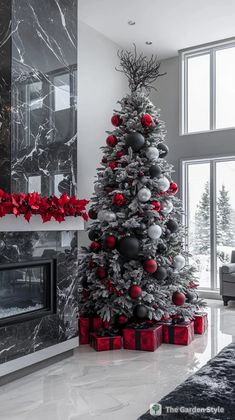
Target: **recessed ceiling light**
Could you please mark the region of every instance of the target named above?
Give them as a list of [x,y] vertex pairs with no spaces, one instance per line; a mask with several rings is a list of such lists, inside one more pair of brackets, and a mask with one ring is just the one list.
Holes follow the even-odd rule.
[[145,41],[146,45],[152,45],[153,42],[151,41],[146,41],[146,43]]
[[137,23],[133,20],[129,20],[128,23],[131,27],[132,26],[136,24]]

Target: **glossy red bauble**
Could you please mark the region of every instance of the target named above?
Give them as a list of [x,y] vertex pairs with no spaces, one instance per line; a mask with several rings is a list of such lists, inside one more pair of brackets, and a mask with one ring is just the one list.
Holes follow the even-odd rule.
[[100,266],[99,268],[98,266],[96,273],[97,273],[97,277],[100,279],[104,279],[107,275],[107,273],[104,267]]
[[110,249],[114,249],[116,247],[116,243],[117,241],[115,236],[113,235],[108,235],[107,237],[106,235],[105,242],[106,246]]
[[119,325],[123,325],[127,324],[128,320],[127,316],[123,315],[119,315],[117,318],[117,322]]
[[92,268],[90,269],[97,267],[97,263],[95,261],[91,260],[89,262],[89,268]]
[[125,202],[125,196],[124,198],[123,194],[117,193],[112,197],[112,203],[117,206],[122,206]]
[[186,298],[185,294],[181,292],[177,291],[173,293],[172,298],[173,303],[178,306],[184,305]]
[[153,202],[152,200],[151,205],[154,206],[154,210],[158,212],[160,212],[161,208],[161,206],[160,202],[154,201]]
[[113,170],[117,167],[117,163],[115,161],[111,161],[108,163],[108,167],[109,167]]
[[97,241],[92,241],[90,245],[91,250],[94,252],[98,252],[101,248],[101,244]]
[[122,120],[121,118],[118,114],[114,114],[111,119],[111,123],[116,127],[120,126],[121,122],[122,124]]
[[106,140],[106,144],[110,147],[114,147],[117,143],[117,139],[116,136],[112,135],[109,135]]
[[158,265],[156,261],[154,259],[150,259],[145,261],[143,266],[145,271],[149,273],[154,273],[157,269]]
[[132,285],[129,289],[128,292],[129,296],[133,299],[136,299],[140,297],[142,293],[142,288],[140,286],[136,285]]
[[151,116],[152,115],[146,114],[144,114],[141,119],[141,122],[142,126],[147,127],[145,128],[152,126],[153,124],[153,120]]
[[175,183],[170,183],[170,186],[168,192],[169,193],[173,195],[175,195],[178,191],[178,185]]
[[126,154],[125,153],[125,152],[121,150],[116,152],[116,157],[119,159]]

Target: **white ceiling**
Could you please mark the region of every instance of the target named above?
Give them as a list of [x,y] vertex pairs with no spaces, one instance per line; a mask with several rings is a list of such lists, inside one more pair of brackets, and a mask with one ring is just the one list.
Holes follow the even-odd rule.
[[[130,48],[133,42],[137,44],[138,49],[146,52],[157,53],[160,58],[164,58],[176,56],[179,49],[226,38],[235,36],[235,0],[80,0],[79,13],[79,19],[103,34],[122,47],[126,48]],[[136,26],[131,26],[126,23],[130,20],[136,21]],[[146,46],[145,41],[151,41],[154,43],[150,46]]]

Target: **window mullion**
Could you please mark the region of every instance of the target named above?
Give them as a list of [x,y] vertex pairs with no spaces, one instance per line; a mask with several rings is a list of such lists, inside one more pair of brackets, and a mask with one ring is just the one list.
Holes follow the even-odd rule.
[[216,128],[216,51],[215,49],[211,49],[210,54],[210,130],[215,130]]
[[213,290],[216,289],[217,279],[216,280],[217,272],[217,251],[216,236],[217,238],[216,231],[216,162],[213,160],[211,160],[210,165],[210,236],[211,258],[211,287]]

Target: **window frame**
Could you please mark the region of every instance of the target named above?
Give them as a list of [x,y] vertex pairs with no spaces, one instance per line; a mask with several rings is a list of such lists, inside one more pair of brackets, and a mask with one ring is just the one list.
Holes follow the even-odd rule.
[[235,155],[231,156],[216,156],[202,157],[181,159],[181,174],[182,196],[181,194],[183,209],[182,221],[185,228],[185,248],[188,253],[188,238],[189,216],[188,210],[189,206],[189,192],[188,171],[188,167],[192,164],[208,163],[210,166],[210,177],[209,181],[210,199],[210,251],[211,249],[210,258],[210,265],[211,269],[210,274],[210,288],[202,287],[199,286],[199,290],[213,291],[217,292],[220,290],[217,286],[217,245],[216,241],[217,235],[217,220],[216,215],[217,203],[216,184],[217,186],[216,177],[216,163],[222,162],[235,161]]
[[[179,51],[179,65],[180,63],[179,74],[180,78],[179,85],[180,89],[179,96],[179,114],[180,118],[179,125],[179,135],[187,135],[204,133],[216,131],[235,129],[235,123],[233,127],[220,128],[216,128],[216,51],[234,47],[235,47],[235,37],[228,39],[214,42],[180,50]],[[210,114],[209,129],[207,130],[192,132],[188,132],[188,59],[199,56],[209,54],[210,58],[210,99],[209,104]]]

